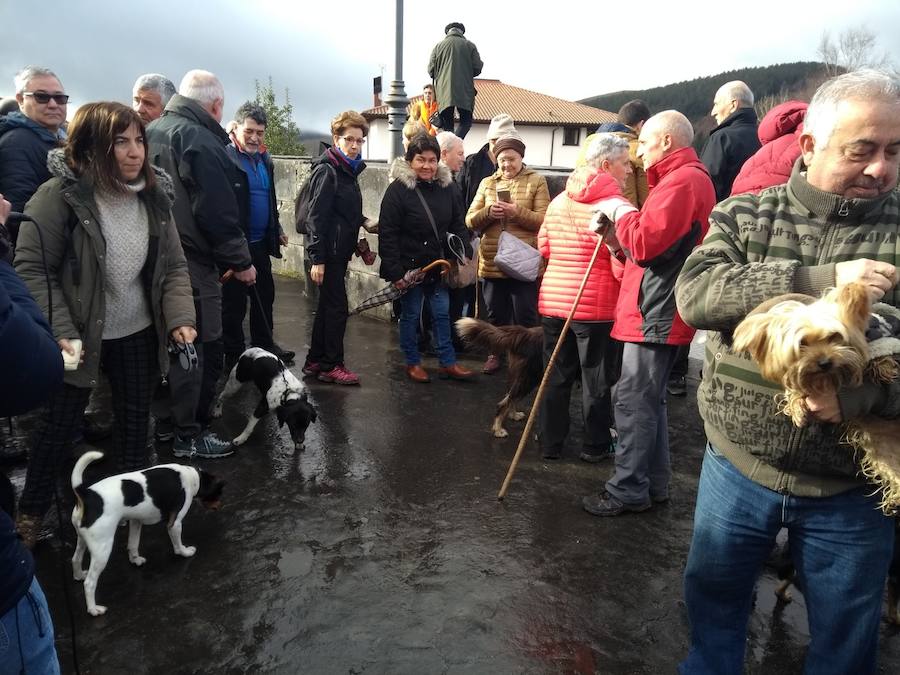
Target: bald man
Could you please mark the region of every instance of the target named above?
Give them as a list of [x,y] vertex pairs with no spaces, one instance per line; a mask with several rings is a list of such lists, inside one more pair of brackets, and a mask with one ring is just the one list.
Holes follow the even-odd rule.
[[748,86],[742,81],[732,81],[721,86],[715,94],[713,106],[710,114],[715,118],[717,125],[712,131],[701,153],[701,160],[709,171],[716,193],[716,202],[721,201],[730,195],[733,182],[745,161],[761,147],[757,134],[758,120],[754,107],[754,95]]
[[670,470],[665,387],[679,345],[689,344],[695,331],[683,322],[675,308],[674,283],[687,256],[702,240],[708,228],[708,217],[715,203],[715,191],[707,171],[692,148],[693,129],[686,117],[673,109],[650,117],[640,131],[637,153],[646,169],[650,192],[640,211],[620,196],[597,203],[598,215],[592,229],[601,230],[609,220],[605,241],[614,255],[625,264],[612,337],[624,343],[621,374],[615,389],[615,416],[618,439],[615,460],[615,473],[601,494],[583,498],[584,509],[597,516],[614,516],[629,512],[642,512],[669,499]]

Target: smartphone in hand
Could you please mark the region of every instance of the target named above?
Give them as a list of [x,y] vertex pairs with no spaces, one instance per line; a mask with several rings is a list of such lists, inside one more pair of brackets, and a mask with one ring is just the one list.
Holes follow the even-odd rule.
[[509,189],[498,189],[497,194],[498,200],[507,203],[512,203],[511,195]]

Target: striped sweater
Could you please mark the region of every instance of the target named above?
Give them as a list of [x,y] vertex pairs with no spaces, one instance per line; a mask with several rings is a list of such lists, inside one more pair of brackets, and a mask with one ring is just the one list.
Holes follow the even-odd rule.
[[[797,496],[816,497],[833,495],[863,485],[858,465],[848,445],[841,443],[842,426],[816,423],[802,429],[794,427],[789,417],[777,413],[773,398],[782,388],[763,379],[749,357],[729,351],[727,337],[741,319],[761,302],[784,293],[795,292],[816,296],[835,283],[835,263],[866,257],[900,266],[900,194],[897,190],[875,199],[848,199],[816,189],[807,182],[798,159],[788,183],[755,194],[732,197],[720,203],[710,216],[711,227],[703,243],[688,257],[676,284],[677,309],[688,324],[710,331],[698,404],[708,438],[745,476],[770,489]],[[871,413],[891,420],[900,417],[900,382],[881,386],[869,381],[861,387],[838,392],[844,419]],[[881,301],[900,308],[900,290],[895,286]]]

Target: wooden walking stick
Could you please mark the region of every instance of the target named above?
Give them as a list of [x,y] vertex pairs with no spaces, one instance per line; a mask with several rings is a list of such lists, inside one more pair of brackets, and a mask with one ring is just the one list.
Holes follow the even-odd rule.
[[550,357],[534,399],[532,407],[516,451],[497,497],[501,501],[505,498],[508,488],[534,424],[550,373],[555,364],[558,353],[565,338],[570,324],[576,311],[592,269],[604,240],[604,235],[600,234],[589,264],[583,278],[569,313],[556,344]]

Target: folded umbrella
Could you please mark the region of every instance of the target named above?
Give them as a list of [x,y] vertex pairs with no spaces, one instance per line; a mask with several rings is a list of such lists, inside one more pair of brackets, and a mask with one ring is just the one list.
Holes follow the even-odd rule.
[[406,283],[402,289],[397,287],[394,282],[389,283],[382,289],[355,307],[350,313],[352,315],[395,300],[402,296],[408,289],[423,282],[430,271],[438,267],[442,267],[441,276],[445,275],[450,270],[450,263],[443,259],[438,259],[421,268],[417,268],[406,272],[401,280]]

